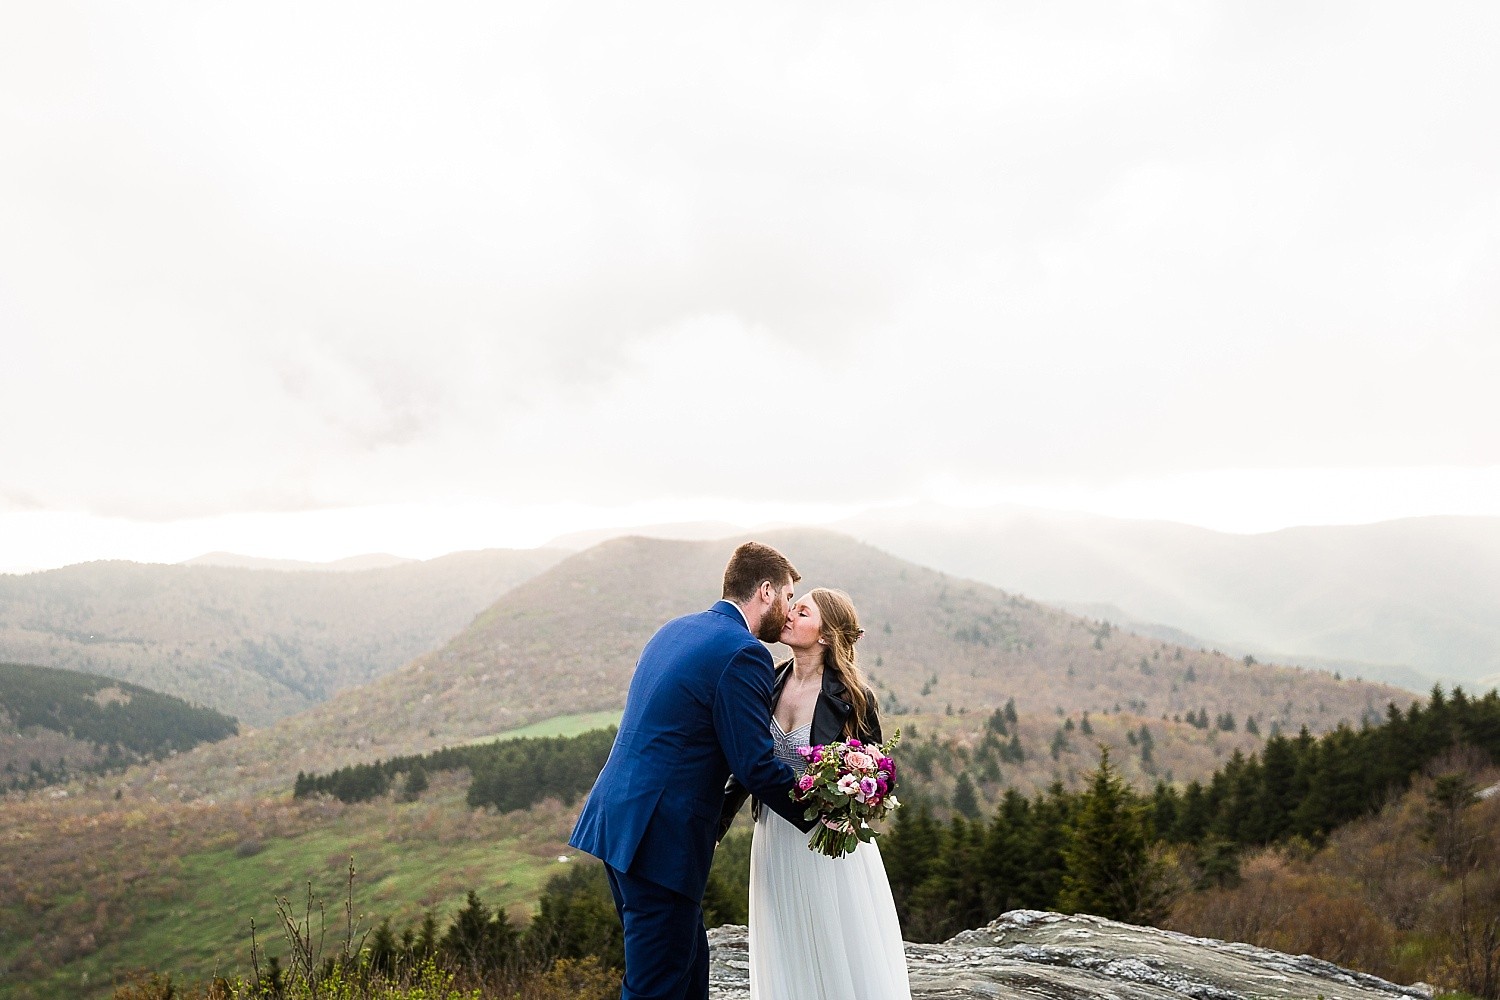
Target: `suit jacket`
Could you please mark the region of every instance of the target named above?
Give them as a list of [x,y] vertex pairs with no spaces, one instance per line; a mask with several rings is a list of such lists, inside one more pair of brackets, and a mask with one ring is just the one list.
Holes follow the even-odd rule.
[[[846,740],[846,724],[853,712],[846,687],[834,671],[825,669],[822,676],[820,693],[815,704],[809,741],[814,746]],[[752,805],[752,815],[758,818],[761,798],[732,775],[725,784],[717,836],[721,841],[747,797],[755,795]],[[849,730],[848,735],[868,743],[882,743],[883,739],[876,699],[872,691],[866,689],[867,709],[862,719]],[[777,704],[783,688],[792,671],[793,661],[787,660],[778,666],[772,693],[772,707]],[[799,814],[806,807],[798,805]],[[777,812],[786,815],[778,807]]]
[[623,717],[610,754],[585,803],[569,843],[620,870],[697,900],[702,898],[714,850],[723,789],[730,773],[802,829],[812,829],[802,818],[803,808],[788,797],[799,775],[776,757],[769,729],[774,673],[773,660],[765,646],[750,633],[737,607],[722,600],[707,611],[673,620],[660,629],[643,650],[630,685]]

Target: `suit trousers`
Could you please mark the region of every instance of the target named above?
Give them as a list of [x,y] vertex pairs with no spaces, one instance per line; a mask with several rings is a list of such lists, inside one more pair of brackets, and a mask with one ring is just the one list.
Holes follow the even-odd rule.
[[621,1000],[707,1000],[709,993],[709,951],[700,902],[649,881],[605,865],[611,891],[624,928],[625,974]]

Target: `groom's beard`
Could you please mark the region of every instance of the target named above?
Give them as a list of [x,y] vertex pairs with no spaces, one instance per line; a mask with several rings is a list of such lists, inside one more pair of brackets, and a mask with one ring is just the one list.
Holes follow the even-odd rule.
[[778,596],[776,604],[768,610],[761,620],[755,634],[757,638],[766,643],[773,643],[778,642],[788,616],[786,603],[784,597]]

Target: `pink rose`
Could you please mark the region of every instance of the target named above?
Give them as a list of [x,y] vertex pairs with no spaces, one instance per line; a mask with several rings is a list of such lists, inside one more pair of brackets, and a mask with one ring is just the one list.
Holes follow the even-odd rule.
[[869,755],[860,751],[855,750],[849,752],[845,757],[845,763],[850,767],[857,770],[866,771],[870,771],[874,769],[875,763],[874,759]]
[[806,792],[812,789],[815,784],[815,778],[811,775],[803,775],[798,782],[799,791]]

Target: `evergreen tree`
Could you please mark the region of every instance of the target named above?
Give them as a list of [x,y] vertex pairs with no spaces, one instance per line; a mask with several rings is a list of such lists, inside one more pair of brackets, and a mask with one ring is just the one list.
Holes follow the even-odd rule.
[[413,953],[414,960],[419,961],[435,956],[439,946],[439,940],[437,920],[432,910],[426,910],[424,914],[417,937],[415,949]]
[[412,765],[407,773],[401,797],[406,801],[416,801],[429,786],[428,776],[424,767],[419,762]]
[[623,930],[612,900],[603,865],[583,863],[549,879],[541,897],[537,913],[525,933],[523,945],[527,958],[544,966],[560,958],[580,959],[593,954],[610,967],[623,968]]
[[925,803],[914,806],[909,802],[897,811],[895,821],[885,836],[881,851],[897,907],[898,916],[903,926],[907,926],[910,915],[910,902],[917,887],[925,881],[938,862],[942,849],[942,832]]
[[1157,868],[1149,852],[1141,807],[1109,761],[1108,747],[1101,747],[1101,760],[1087,791],[1083,792],[1068,830],[1070,835],[1062,851],[1066,864],[1059,901],[1065,912],[1086,912],[1112,919],[1145,924],[1160,916],[1163,900]]
[[470,968],[483,971],[500,968],[513,957],[516,934],[503,910],[493,914],[474,891],[469,890],[464,907],[459,910],[440,943],[443,950],[458,962]]
[[966,771],[959,774],[955,787],[952,804],[955,811],[970,820],[977,820],[980,816],[980,810],[974,787]]
[[1006,714],[1002,708],[996,708],[987,723],[987,728],[992,732],[1001,736],[1008,735]]
[[1013,788],[1007,789],[985,833],[976,868],[976,875],[981,886],[985,912],[992,916],[1027,905],[1021,894],[1022,874],[1032,862],[1025,852],[1031,825],[1030,802]]
[[394,976],[396,971],[399,948],[388,917],[381,921],[372,934],[368,946],[370,968],[386,976]]

